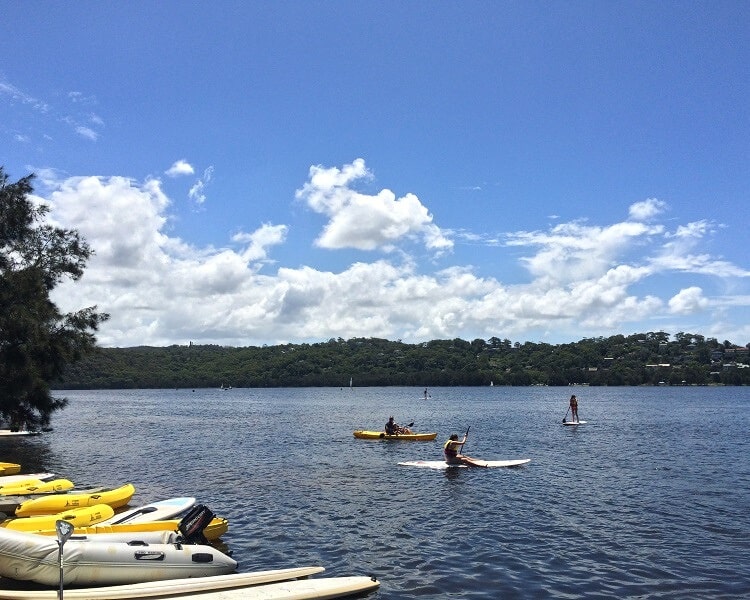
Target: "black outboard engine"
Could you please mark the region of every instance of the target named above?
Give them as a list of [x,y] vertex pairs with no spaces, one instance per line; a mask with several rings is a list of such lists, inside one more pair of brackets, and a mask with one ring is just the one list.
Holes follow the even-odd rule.
[[185,543],[194,544],[208,544],[208,541],[203,533],[204,530],[215,517],[215,514],[207,507],[201,504],[197,504],[186,511],[179,523],[178,529]]

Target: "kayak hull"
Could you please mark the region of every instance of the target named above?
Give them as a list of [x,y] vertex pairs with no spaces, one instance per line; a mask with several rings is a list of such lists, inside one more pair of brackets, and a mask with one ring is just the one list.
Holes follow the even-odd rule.
[[387,434],[383,431],[357,430],[354,433],[354,437],[359,439],[378,440],[389,440],[412,441],[431,441],[437,438],[437,432],[404,434]]

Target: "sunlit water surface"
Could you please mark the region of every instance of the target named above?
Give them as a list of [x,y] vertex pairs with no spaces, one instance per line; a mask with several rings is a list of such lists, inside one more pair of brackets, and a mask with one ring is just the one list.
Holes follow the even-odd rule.
[[[422,388],[361,388],[323,389],[142,390],[65,392],[71,405],[54,419],[54,431],[35,438],[0,440],[0,460],[22,463],[27,472],[52,471],[83,486],[135,483],[137,491],[131,506],[176,496],[194,496],[231,522],[223,541],[245,571],[315,564],[325,565],[328,575],[375,575],[383,582],[376,598],[750,598],[750,388],[575,388],[585,426],[562,427],[571,388],[432,388],[430,400],[424,400]],[[454,469],[443,471],[398,466],[399,460],[440,459],[442,443],[452,431],[461,434],[470,426],[466,454],[487,459],[532,458],[527,466],[514,469]],[[392,442],[356,440],[351,433],[358,428],[380,429],[391,414],[401,423],[415,422],[414,430],[439,432],[435,442]]]

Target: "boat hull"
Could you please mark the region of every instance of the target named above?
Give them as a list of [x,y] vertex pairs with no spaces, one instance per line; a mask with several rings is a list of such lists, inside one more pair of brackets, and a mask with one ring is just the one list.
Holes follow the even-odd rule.
[[15,511],[16,516],[32,516],[57,513],[72,509],[81,508],[101,504],[107,504],[114,509],[127,505],[135,492],[133,484],[126,484],[118,488],[92,493],[79,493],[57,494],[35,498],[21,503]]
[[[153,544],[114,542],[80,541],[71,539],[63,546],[64,585],[114,585],[182,578],[205,577],[232,573],[236,568],[237,562],[212,546],[193,544]],[[44,585],[59,585],[60,573],[58,540],[50,537],[0,528],[0,576],[23,581],[30,581]]]
[[359,439],[380,440],[420,441],[433,441],[437,436],[437,432],[404,434],[387,434],[383,431],[357,430],[354,433],[354,437]]

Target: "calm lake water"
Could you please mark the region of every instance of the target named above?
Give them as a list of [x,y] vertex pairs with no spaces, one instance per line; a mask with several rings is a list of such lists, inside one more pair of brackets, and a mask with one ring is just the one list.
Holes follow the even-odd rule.
[[[376,575],[383,584],[373,599],[438,598],[750,598],[750,388],[431,388],[431,399],[423,400],[423,388],[352,388],[313,389],[151,390],[65,392],[71,405],[54,419],[54,431],[36,438],[0,440],[0,461],[20,462],[27,472],[52,471],[83,486],[135,484],[137,491],[131,506],[176,496],[194,496],[231,522],[223,541],[244,571],[314,564],[325,565],[328,575]],[[487,459],[532,458],[527,466],[515,469],[454,469],[443,471],[397,466],[399,460],[440,459],[442,443],[452,431],[461,434],[471,425],[466,454]],[[381,429],[390,414],[419,431],[438,431],[435,442],[391,442],[356,440],[351,433],[358,428]],[[571,389],[577,394],[583,427],[561,426]]]

